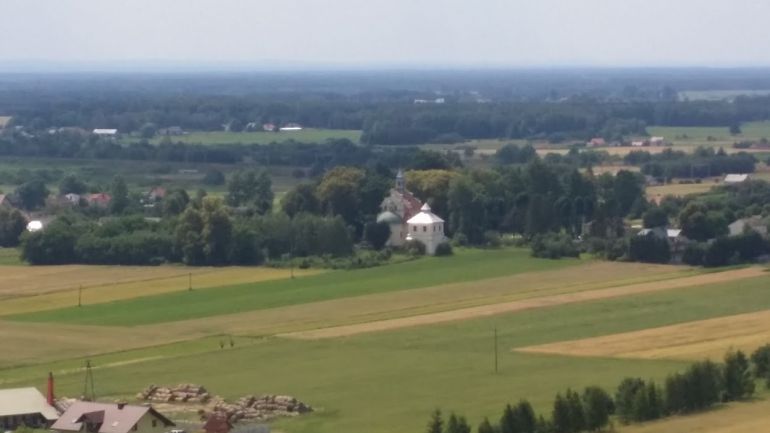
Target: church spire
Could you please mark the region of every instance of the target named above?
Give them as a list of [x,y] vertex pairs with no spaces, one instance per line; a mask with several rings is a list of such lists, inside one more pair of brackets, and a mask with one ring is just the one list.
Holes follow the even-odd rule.
[[403,194],[405,191],[405,183],[403,171],[400,168],[396,176],[396,181],[395,186],[397,191]]

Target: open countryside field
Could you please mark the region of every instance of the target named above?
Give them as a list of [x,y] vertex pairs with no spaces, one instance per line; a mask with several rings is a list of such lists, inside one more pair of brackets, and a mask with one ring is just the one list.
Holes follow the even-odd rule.
[[624,358],[697,360],[705,358],[718,359],[731,348],[749,353],[758,347],[770,342],[770,310],[756,312],[685,323],[664,327],[581,340],[557,343],[520,349],[525,352],[559,354],[573,356],[587,356]]
[[[201,383],[214,393],[231,399],[247,394],[276,393],[293,395],[317,408],[314,414],[275,422],[274,429],[290,433],[332,433],[422,431],[430,411],[437,407],[465,414],[475,426],[484,416],[497,419],[505,403],[528,397],[539,411],[547,415],[555,392],[597,384],[611,389],[626,375],[658,379],[688,364],[678,359],[601,358],[518,352],[512,349],[632,332],[768,310],[770,302],[766,289],[770,277],[756,268],[731,269],[711,273],[686,267],[577,260],[559,261],[532,259],[525,250],[461,250],[451,258],[426,259],[359,271],[337,271],[294,279],[291,287],[278,281],[196,290],[190,293],[171,293],[84,307],[81,318],[67,309],[21,314],[0,320],[0,346],[20,348],[0,359],[0,383],[8,387],[25,385],[42,387],[48,370],[56,374],[59,395],[79,395],[83,388],[83,364],[87,356],[95,366],[96,392],[101,399],[129,398],[149,384]],[[540,305],[525,309],[496,311],[493,315],[463,316],[447,321],[320,339],[282,338],[279,333],[307,331],[471,308],[540,299]],[[494,374],[493,331],[498,329],[499,372]],[[234,334],[234,346],[221,349],[219,343]],[[593,297],[586,295],[609,290],[617,296]],[[152,300],[165,308],[145,313]],[[553,297],[570,296],[573,302],[557,302]],[[177,306],[193,314],[177,313]],[[134,315],[119,316],[127,308]],[[199,305],[208,301],[208,311]]]
[[[221,144],[265,144],[285,142],[290,140],[309,143],[321,143],[331,139],[348,139],[355,143],[359,142],[362,132],[358,130],[339,130],[307,128],[299,131],[273,132],[262,131],[248,132],[226,132],[222,131],[208,132],[192,132],[188,134],[177,136],[170,136],[169,139],[174,142],[182,142],[192,144],[214,145]],[[166,137],[155,137],[150,141],[155,144],[161,143]]]
[[[76,305],[80,293],[82,305],[94,304],[187,290],[192,286],[193,290],[290,278],[290,271],[286,269],[237,267],[217,268],[173,266],[140,267],[134,266],[105,266],[65,265],[63,266],[33,267],[7,266],[0,277],[0,315],[14,313],[61,308]],[[296,277],[318,274],[319,270],[297,270],[293,271]]]
[[682,416],[656,422],[649,423],[639,426],[622,427],[619,431],[623,433],[753,433],[766,432],[770,423],[770,401],[765,400],[757,402],[749,403],[731,404],[711,412],[686,416]]

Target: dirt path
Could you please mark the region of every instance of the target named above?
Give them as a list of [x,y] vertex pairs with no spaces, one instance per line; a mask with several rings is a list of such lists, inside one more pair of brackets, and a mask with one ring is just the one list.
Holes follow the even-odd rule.
[[416,326],[433,324],[470,319],[545,307],[619,297],[701,285],[713,284],[766,275],[763,267],[746,268],[649,283],[634,284],[618,287],[541,297],[532,299],[466,308],[436,313],[343,326],[282,334],[278,336],[300,339],[318,339],[342,337],[372,332],[384,331]]

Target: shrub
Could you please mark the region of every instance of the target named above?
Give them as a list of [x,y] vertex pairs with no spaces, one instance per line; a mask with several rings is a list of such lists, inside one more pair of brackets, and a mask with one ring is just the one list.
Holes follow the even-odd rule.
[[572,240],[568,235],[560,233],[550,233],[534,237],[531,244],[532,255],[535,257],[555,259],[566,257],[578,257],[580,252]]
[[425,255],[426,251],[426,247],[421,241],[417,240],[410,240],[405,243],[404,248],[407,253],[412,256],[420,256]]
[[486,246],[494,248],[500,247],[502,243],[500,233],[492,230],[484,231],[484,239]]
[[447,242],[443,242],[436,246],[435,255],[438,256],[449,256],[453,254],[453,250],[451,244]]
[[682,261],[686,264],[694,266],[702,266],[706,248],[704,244],[696,243],[691,244],[687,245],[683,252]]
[[644,236],[634,236],[629,241],[629,257],[635,261],[655,263],[666,263],[670,261],[671,257],[670,249],[667,239],[656,237],[652,232]]

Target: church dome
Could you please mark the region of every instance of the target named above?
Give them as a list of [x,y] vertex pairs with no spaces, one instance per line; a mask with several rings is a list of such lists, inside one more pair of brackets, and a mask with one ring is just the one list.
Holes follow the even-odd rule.
[[376,220],[378,224],[384,222],[388,224],[401,224],[402,220],[399,216],[394,213],[390,211],[386,211],[379,214]]

